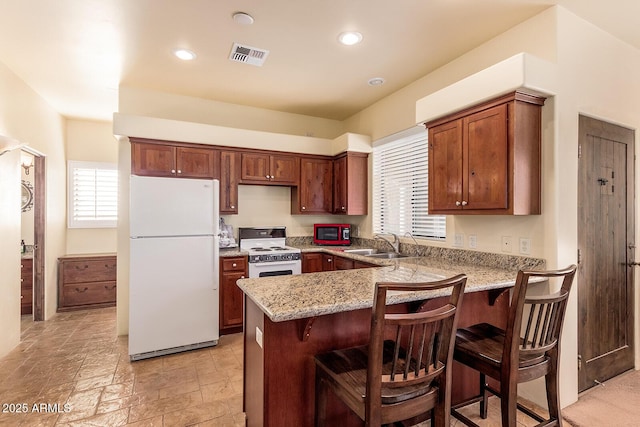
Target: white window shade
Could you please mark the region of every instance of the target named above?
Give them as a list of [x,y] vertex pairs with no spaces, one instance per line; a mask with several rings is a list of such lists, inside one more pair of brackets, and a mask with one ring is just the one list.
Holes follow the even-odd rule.
[[116,164],[111,164],[88,162],[68,161],[68,228],[98,228],[117,227],[117,204],[118,178]]
[[409,232],[412,236],[436,239],[446,239],[446,217],[441,215],[428,215],[428,142],[426,129],[419,132],[413,132],[408,136],[404,136],[390,142],[375,146],[373,152],[373,233],[395,233],[401,236]]

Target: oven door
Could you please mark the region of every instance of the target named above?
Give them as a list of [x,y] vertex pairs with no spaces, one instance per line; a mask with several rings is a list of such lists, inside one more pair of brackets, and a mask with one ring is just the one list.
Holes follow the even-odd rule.
[[257,263],[249,263],[249,278],[254,278],[275,276],[288,275],[301,274],[301,260],[293,260],[291,261],[261,262]]

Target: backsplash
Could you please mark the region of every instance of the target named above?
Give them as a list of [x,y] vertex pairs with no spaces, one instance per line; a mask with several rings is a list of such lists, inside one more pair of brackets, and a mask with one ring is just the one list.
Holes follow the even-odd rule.
[[[462,249],[438,247],[425,245],[418,245],[411,243],[406,243],[400,242],[400,252],[407,255],[428,257],[436,259],[441,259],[453,263],[475,265],[512,270],[529,269],[544,269],[547,262],[543,259],[503,254],[475,251]],[[383,240],[354,237],[352,240],[352,246],[360,247],[375,248],[381,251],[388,251],[392,250],[391,246]],[[295,237],[287,237],[285,244],[296,247],[313,245],[313,238],[310,236],[299,236]]]

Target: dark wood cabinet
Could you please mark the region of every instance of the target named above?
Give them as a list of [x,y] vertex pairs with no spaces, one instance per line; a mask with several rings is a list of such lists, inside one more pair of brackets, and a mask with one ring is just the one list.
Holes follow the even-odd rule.
[[220,283],[219,287],[220,309],[220,334],[228,334],[242,331],[243,321],[243,300],[244,294],[236,284],[237,280],[248,277],[247,266],[247,257],[220,257]]
[[298,187],[292,188],[291,197],[292,205],[291,210],[292,214],[326,214],[332,212],[332,195],[333,163],[331,158],[309,157],[302,157],[300,160],[300,183]]
[[33,314],[33,259],[29,258],[21,258],[21,315]]
[[97,254],[95,255],[71,255],[58,258],[58,311],[65,311],[112,306],[116,305],[117,255],[105,254]]
[[425,124],[429,134],[429,214],[493,214],[526,215],[541,213],[541,108],[546,98],[516,92]]
[[243,183],[269,184],[286,185],[297,185],[299,173],[299,158],[293,155],[259,152],[248,152],[242,154],[241,179]]
[[232,151],[220,151],[220,214],[238,214],[238,186],[240,179],[240,171],[241,153]]
[[202,148],[190,146],[172,145],[163,143],[135,141],[132,137],[132,174],[137,175],[165,177],[176,177],[210,179],[218,178],[219,153],[211,148]]
[[319,252],[308,252],[302,254],[302,273],[310,273],[326,271],[343,270],[355,269],[362,268],[377,267],[378,265],[365,262],[337,255]]
[[334,158],[333,165],[333,214],[358,215],[366,215],[368,212],[368,154],[364,153],[346,152]]
[[301,267],[302,273],[308,273],[319,272],[323,271],[323,254],[319,252],[314,252],[312,253],[302,253]]

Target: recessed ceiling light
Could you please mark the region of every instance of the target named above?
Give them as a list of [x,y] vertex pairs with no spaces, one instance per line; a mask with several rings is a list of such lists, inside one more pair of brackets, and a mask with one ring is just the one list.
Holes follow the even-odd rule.
[[246,13],[242,12],[237,12],[232,15],[233,19],[236,23],[244,25],[249,25],[253,24],[254,20],[254,18],[250,15]]
[[377,86],[381,85],[385,83],[385,79],[380,77],[375,77],[377,78],[372,78],[368,80],[368,84],[371,86]]
[[342,32],[338,37],[339,42],[345,45],[354,45],[362,41],[363,37],[361,33],[357,32]]
[[175,49],[173,53],[179,59],[187,61],[192,60],[196,58],[196,54],[194,52],[187,49]]

